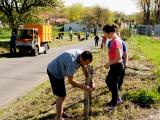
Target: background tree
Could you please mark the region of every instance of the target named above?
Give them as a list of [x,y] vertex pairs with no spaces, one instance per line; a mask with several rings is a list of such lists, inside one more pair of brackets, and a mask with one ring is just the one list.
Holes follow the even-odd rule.
[[150,18],[152,5],[151,5],[153,0],[137,0],[137,3],[140,8],[143,12],[144,24],[150,24]]
[[70,22],[80,21],[81,19],[81,17],[84,13],[84,8],[82,4],[81,3],[78,3],[74,4],[72,6],[68,7],[65,9],[65,13]]
[[103,25],[108,24],[112,24],[114,20],[114,17],[115,13],[106,8],[105,7],[103,14]]
[[17,30],[20,24],[22,24],[24,20],[24,18],[27,18],[29,14],[29,12],[30,12],[35,8],[37,8],[42,7],[40,8],[49,7],[55,7],[62,6],[63,4],[61,0],[1,0],[0,3],[0,11],[2,11],[7,18],[7,21],[9,25],[12,30],[13,31],[17,33]]
[[160,0],[138,0],[136,1],[139,6],[141,9],[143,13],[143,19],[144,17],[143,22],[145,24],[150,24],[154,25],[156,24],[160,24]]
[[113,16],[114,16],[112,12],[107,9],[102,8],[99,6],[95,6],[91,8],[86,7],[88,8],[85,8],[85,12],[82,19],[83,23],[88,24],[86,25],[90,28],[94,28],[94,33],[96,36],[97,31],[97,27],[99,27],[101,29],[102,26],[106,24],[114,22],[113,21]]
[[5,26],[7,24],[6,20],[7,22],[7,18],[1,11],[0,14],[0,19],[2,26]]
[[154,0],[153,4],[154,8],[153,12],[154,10],[154,14],[153,14],[155,18],[155,22],[156,24],[160,24],[160,0]]
[[129,21],[127,16],[122,12],[115,12],[114,15],[114,23],[120,27],[121,27],[122,23],[127,23]]
[[67,8],[63,7],[64,8],[59,8],[53,9],[52,16],[54,16],[56,18],[67,18],[67,15],[65,11],[67,11]]
[[82,23],[87,25],[87,28],[90,30],[88,31],[92,31],[91,27],[92,29],[94,27],[95,30],[96,26],[95,28],[96,24],[95,19],[94,17],[92,9],[88,7],[89,8],[85,8],[86,10],[85,9],[85,14],[83,14],[82,19]]

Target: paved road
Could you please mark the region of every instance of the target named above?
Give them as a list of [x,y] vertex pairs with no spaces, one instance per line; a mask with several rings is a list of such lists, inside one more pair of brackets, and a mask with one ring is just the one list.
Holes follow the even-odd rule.
[[57,48],[50,49],[47,54],[42,54],[38,56],[34,57],[28,57],[10,58],[0,59],[0,106],[2,106],[14,100],[18,97],[22,95],[36,86],[41,83],[48,79],[48,77],[46,73],[46,68],[49,62],[50,61],[59,54],[63,52],[64,50],[72,48],[79,48],[85,50],[91,50],[91,46],[93,46],[93,41],[85,41],[83,42],[78,44],[66,46],[62,46]]

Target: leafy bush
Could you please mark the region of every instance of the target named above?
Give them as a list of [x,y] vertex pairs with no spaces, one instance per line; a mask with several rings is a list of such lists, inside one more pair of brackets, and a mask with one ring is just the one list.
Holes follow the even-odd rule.
[[122,38],[124,40],[126,40],[132,35],[133,31],[132,29],[126,28],[121,30]]
[[142,107],[146,107],[157,102],[158,102],[159,97],[156,95],[158,94],[157,91],[152,91],[154,90],[150,91],[143,89],[144,90],[136,91],[128,91],[123,95],[123,99],[127,100],[131,100],[132,102],[141,106]]

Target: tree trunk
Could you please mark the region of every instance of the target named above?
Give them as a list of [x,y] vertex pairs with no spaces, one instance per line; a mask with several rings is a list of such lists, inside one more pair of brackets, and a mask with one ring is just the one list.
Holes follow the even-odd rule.
[[150,8],[151,4],[150,0],[149,0],[147,1],[146,2],[146,11],[147,9],[146,14],[146,23],[147,25],[150,24]]
[[155,22],[156,24],[160,24],[160,1],[159,0],[155,0],[154,3],[154,16]]
[[12,28],[12,33],[15,33],[17,36],[18,32],[18,28]]
[[147,25],[150,24],[150,10],[147,10],[146,19],[146,23]]
[[94,25],[94,35],[98,34],[97,33],[97,25],[94,24],[93,27]]
[[157,24],[160,24],[160,0],[158,4],[157,15]]

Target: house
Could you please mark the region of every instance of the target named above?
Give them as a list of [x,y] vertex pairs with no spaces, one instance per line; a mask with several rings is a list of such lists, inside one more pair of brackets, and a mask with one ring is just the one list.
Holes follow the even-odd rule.
[[64,30],[65,32],[70,31],[71,28],[73,30],[71,31],[78,32],[83,32],[87,30],[87,26],[82,23],[78,22],[73,22],[65,24],[64,25]]
[[138,26],[137,27],[137,34],[142,35],[146,35],[151,36],[152,35],[153,27],[150,25],[140,25]]
[[[71,30],[71,28],[73,32],[88,32],[93,33],[94,32],[94,28],[92,25],[92,27],[85,24],[81,22],[72,22],[70,23],[64,24],[64,31],[67,32]],[[97,32],[100,32],[101,30],[100,26],[99,28],[97,24]]]
[[69,20],[64,18],[52,18],[51,20],[57,25],[62,25],[66,23],[69,23]]
[[154,35],[158,37],[160,37],[160,25],[155,25],[154,28]]

